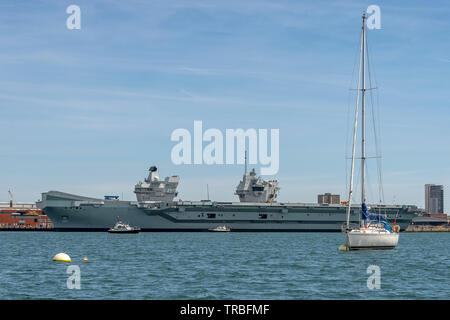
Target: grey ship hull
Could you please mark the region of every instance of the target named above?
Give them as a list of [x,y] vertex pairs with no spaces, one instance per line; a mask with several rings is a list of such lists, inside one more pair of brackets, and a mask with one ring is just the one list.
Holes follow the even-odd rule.
[[[220,225],[227,225],[233,231],[256,231],[261,232],[278,231],[287,231],[340,232],[346,217],[346,207],[342,205],[326,205],[293,203],[244,203],[222,202],[165,202],[141,203],[125,201],[94,199],[55,191],[51,191],[42,194],[42,201],[36,203],[52,221],[57,231],[105,231],[114,225],[118,217],[127,223],[140,227],[142,231],[207,231]],[[396,223],[400,225],[401,230],[405,230],[413,218],[417,216],[418,210],[416,206],[383,206],[380,211],[388,216],[389,221],[396,219]],[[351,222],[358,223],[360,208],[355,205],[352,209]],[[373,206],[372,210],[379,210]]]

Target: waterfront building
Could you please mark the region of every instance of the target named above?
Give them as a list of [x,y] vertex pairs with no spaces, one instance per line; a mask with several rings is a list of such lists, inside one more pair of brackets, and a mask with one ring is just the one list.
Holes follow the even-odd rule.
[[326,194],[322,194],[318,195],[318,203],[321,204],[340,204],[340,195],[333,195],[330,193],[324,193]]
[[425,186],[425,209],[426,213],[431,214],[440,214],[444,213],[444,204],[443,185],[427,184]]

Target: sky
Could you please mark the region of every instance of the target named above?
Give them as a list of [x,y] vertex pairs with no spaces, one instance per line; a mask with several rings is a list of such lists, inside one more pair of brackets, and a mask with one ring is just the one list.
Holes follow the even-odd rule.
[[[179,198],[186,200],[205,199],[208,185],[211,199],[225,201],[238,200],[234,192],[244,170],[243,165],[175,165],[171,159],[171,151],[175,144],[170,138],[173,131],[182,127],[193,133],[194,120],[202,121],[204,130],[214,127],[224,133],[226,129],[279,129],[279,172],[265,179],[277,179],[281,187],[279,201],[315,203],[319,193],[329,192],[339,194],[344,201],[348,187],[349,137],[353,124],[355,72],[360,43],[361,17],[369,5],[379,5],[381,12],[381,29],[368,30],[371,67],[376,80],[376,109],[381,156],[384,197],[385,203],[424,205],[424,184],[431,183],[444,185],[446,213],[450,203],[450,89],[450,8],[447,1],[216,1],[140,1],[72,0],[10,1],[0,2],[0,144],[0,201],[9,201],[8,190],[12,191],[16,202],[38,201],[42,192],[55,190],[95,197],[115,194],[134,201],[133,186],[146,177],[150,166],[157,166],[161,176],[180,175]],[[81,29],[68,30],[66,8],[74,3],[81,9]],[[377,201],[377,160],[369,160],[369,201]],[[368,147],[368,156],[377,156],[373,148]]]

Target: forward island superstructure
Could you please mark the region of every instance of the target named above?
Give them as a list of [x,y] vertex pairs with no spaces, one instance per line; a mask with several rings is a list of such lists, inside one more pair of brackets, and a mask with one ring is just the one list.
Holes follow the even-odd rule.
[[178,186],[179,181],[179,177],[177,176],[166,177],[165,180],[160,180],[158,172],[156,167],[152,166],[149,170],[149,175],[143,182],[139,181],[136,185],[134,191],[138,202],[153,201],[172,201],[178,194],[176,190]]
[[[42,193],[42,199],[37,204],[51,219],[57,231],[106,231],[115,224],[117,216],[133,225],[140,227],[142,231],[207,231],[221,225],[226,225],[233,231],[307,231],[340,232],[343,224],[346,220],[346,205],[339,204],[278,203],[276,200],[279,189],[277,180],[267,181],[257,176],[253,169],[248,175],[246,165],[245,173],[236,190],[235,194],[239,196],[240,202],[200,201],[175,201],[179,177],[173,176],[160,180],[156,167],[151,167],[149,177],[135,186],[137,201],[125,201],[107,198],[103,199],[93,198],[55,191]],[[371,210],[382,212],[390,219],[395,220],[403,231],[419,211],[415,205],[373,205]],[[360,206],[356,205],[351,207],[351,221],[359,222]]]

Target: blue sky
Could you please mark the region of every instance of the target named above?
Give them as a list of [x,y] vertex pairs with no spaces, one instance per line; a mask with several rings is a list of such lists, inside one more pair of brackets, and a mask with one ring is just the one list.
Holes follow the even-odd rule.
[[[0,96],[1,154],[0,201],[8,201],[8,189],[13,190],[16,201],[36,201],[44,191],[57,190],[101,197],[106,194],[123,194],[125,199],[132,200],[134,183],[146,177],[149,166],[157,165],[162,176],[181,175],[180,199],[205,199],[207,183],[212,198],[218,200],[238,200],[233,194],[244,169],[238,165],[173,165],[169,154],[175,143],[170,141],[171,132],[179,127],[193,131],[193,120],[202,120],[204,129],[265,128],[280,129],[280,169],[276,177],[281,185],[280,201],[315,202],[317,193],[330,192],[346,195],[346,157],[349,151],[348,140],[353,102],[349,89],[359,46],[361,15],[370,4],[381,7],[381,29],[368,32],[373,67],[378,85],[381,143],[385,200],[389,203],[424,205],[424,183],[444,184],[446,211],[450,200],[450,149],[448,143],[450,136],[450,26],[448,1],[181,1],[1,1],[0,6]],[[81,30],[68,30],[66,9],[71,3],[81,7]],[[371,182],[377,182],[374,165],[369,176]]]

